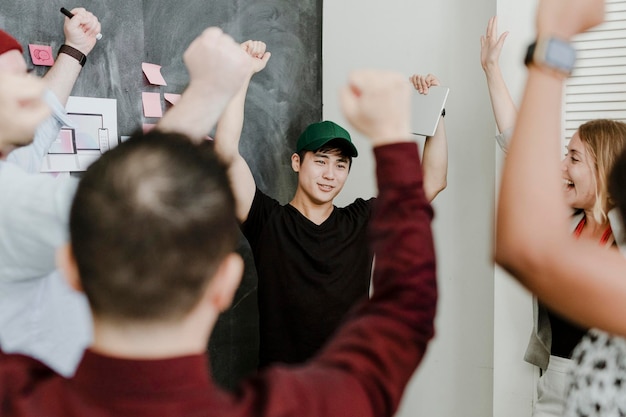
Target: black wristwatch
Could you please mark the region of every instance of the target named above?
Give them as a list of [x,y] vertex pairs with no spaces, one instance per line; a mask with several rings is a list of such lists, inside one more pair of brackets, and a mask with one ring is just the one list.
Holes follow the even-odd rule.
[[82,52],[77,49],[65,44],[59,48],[58,54],[64,53],[74,58],[78,61],[81,66],[85,66],[84,65],[86,61],[86,57]]
[[554,37],[540,38],[529,46],[526,54],[525,61],[525,66],[536,65],[553,70],[563,75],[567,76],[571,75],[576,59],[576,51],[570,43]]

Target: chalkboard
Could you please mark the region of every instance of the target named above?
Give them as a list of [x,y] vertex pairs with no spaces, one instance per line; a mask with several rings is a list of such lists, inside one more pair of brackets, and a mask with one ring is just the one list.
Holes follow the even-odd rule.
[[[270,0],[264,1],[242,0],[190,0],[175,2],[171,0],[94,0],[83,3],[70,3],[54,0],[0,0],[0,28],[14,35],[25,48],[25,60],[32,63],[26,47],[30,43],[50,45],[55,52],[63,42],[63,16],[58,10],[62,8],[84,7],[100,18],[103,37],[89,56],[72,94],[78,96],[113,98],[118,99],[118,131],[120,135],[129,135],[143,123],[156,123],[157,119],[145,119],[142,113],[141,92],[181,93],[189,80],[182,59],[182,54],[190,42],[208,26],[218,26],[240,42],[250,39],[263,40],[273,55],[266,69],[255,77],[250,86],[246,104],[246,118],[240,149],[251,168],[260,189],[284,203],[291,199],[297,180],[290,167],[290,157],[299,133],[310,123],[320,121],[322,112],[321,87],[321,34],[322,0]],[[240,250],[246,261],[246,273],[231,310],[220,317],[209,346],[212,370],[217,381],[225,387],[232,387],[241,377],[255,369],[258,346],[258,318],[256,298],[256,277],[249,248],[242,238]],[[162,73],[168,85],[161,87],[149,85],[141,70],[142,61],[162,65]],[[46,68],[35,67],[36,74],[44,75]]]

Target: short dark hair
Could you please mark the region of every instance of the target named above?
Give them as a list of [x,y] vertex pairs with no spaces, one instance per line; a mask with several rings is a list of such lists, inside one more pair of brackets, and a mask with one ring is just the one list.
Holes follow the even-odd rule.
[[[353,159],[351,155],[351,149],[345,145],[343,140],[331,140],[323,145],[319,148],[311,152],[315,153],[320,152],[331,152],[335,151],[339,153],[343,157],[347,159],[350,167]],[[310,151],[307,150],[302,150],[297,153],[301,161],[303,161],[306,153]]]
[[213,151],[212,144],[193,145],[184,135],[153,131],[146,134],[138,132],[125,142],[105,154],[88,168],[80,182],[73,203],[70,216],[71,243],[83,287],[95,315],[114,320],[147,322],[180,318],[193,308],[224,257],[234,250],[237,239],[237,226],[233,198],[225,168]]

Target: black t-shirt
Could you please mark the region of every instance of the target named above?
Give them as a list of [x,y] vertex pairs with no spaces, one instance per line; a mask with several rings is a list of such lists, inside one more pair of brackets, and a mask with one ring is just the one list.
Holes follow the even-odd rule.
[[289,204],[283,206],[257,189],[247,220],[242,226],[242,230],[252,249],[258,276],[258,297],[260,325],[259,367],[275,362],[296,363],[303,362],[315,354],[336,329],[350,308],[358,301],[367,298],[372,264],[372,254],[368,245],[367,230],[373,199],[366,201],[360,198],[345,208],[336,207],[324,223],[316,225]]
[[573,350],[578,344],[582,338],[587,333],[587,329],[581,327],[564,318],[550,309],[545,309],[547,310],[551,328],[552,338],[551,354],[555,356],[566,358],[571,358]]

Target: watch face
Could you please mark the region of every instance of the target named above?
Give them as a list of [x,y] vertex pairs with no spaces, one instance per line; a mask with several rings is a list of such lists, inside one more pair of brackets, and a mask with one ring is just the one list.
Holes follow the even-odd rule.
[[544,58],[546,64],[550,66],[562,69],[570,73],[574,66],[576,58],[576,50],[568,43],[551,37],[547,42]]

